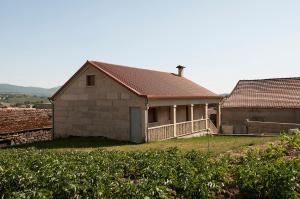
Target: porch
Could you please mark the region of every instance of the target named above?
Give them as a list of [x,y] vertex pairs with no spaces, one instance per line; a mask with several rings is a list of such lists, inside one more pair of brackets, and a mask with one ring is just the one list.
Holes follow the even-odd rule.
[[220,126],[220,107],[219,103],[215,104],[216,114],[216,120],[214,125],[213,121],[209,117],[208,110],[209,104],[198,104],[180,105],[149,107],[146,114],[147,118],[147,123],[146,142],[155,141],[169,139],[173,138],[180,137],[197,134],[218,133]]

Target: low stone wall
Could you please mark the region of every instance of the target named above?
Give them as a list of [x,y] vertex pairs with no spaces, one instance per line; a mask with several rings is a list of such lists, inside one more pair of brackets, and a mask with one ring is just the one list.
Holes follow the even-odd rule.
[[3,147],[11,145],[17,145],[30,143],[44,141],[51,140],[53,139],[53,135],[52,128],[42,128],[40,129],[35,129],[17,132],[8,133],[0,134],[0,147]]
[[246,124],[248,132],[248,134],[266,134],[270,133],[275,134],[273,133],[278,134],[284,131],[284,132],[288,133],[290,129],[300,129],[300,124],[292,123],[284,123],[268,122],[252,121],[246,120]]

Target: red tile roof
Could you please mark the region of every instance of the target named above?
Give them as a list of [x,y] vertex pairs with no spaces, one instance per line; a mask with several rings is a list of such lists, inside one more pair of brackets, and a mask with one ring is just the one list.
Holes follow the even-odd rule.
[[221,107],[228,108],[238,107],[253,108],[300,108],[300,77],[296,77],[294,78],[276,78],[272,79],[252,80],[243,80],[239,81],[234,89],[228,98],[224,100]]
[[17,132],[26,130],[30,130],[40,128],[51,127],[52,125],[52,110],[46,109],[23,109],[19,108],[13,109],[9,108],[1,109],[0,107],[0,134],[4,134],[13,132]]
[[[201,86],[183,77],[179,77],[178,75],[170,73],[138,68],[124,66],[106,63],[94,61],[88,61],[88,63],[101,71],[133,92],[138,95],[149,98],[221,98],[221,97]],[[56,95],[60,90],[52,97],[53,99]],[[65,85],[69,83],[67,82]]]

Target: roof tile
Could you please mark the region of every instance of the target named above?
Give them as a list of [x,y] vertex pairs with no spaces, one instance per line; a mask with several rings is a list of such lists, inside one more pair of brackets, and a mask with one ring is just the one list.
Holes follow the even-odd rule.
[[239,107],[252,108],[300,108],[300,77],[296,77],[294,78],[276,78],[272,79],[252,80],[242,80],[238,82],[238,83],[228,98],[222,103],[222,107],[227,108]]
[[130,67],[112,64],[94,61],[88,61],[93,65],[113,78],[119,82],[139,95],[146,96],[149,98],[174,98],[178,97],[213,98],[220,98],[219,96],[205,88],[183,77],[180,77],[176,74],[158,71]]

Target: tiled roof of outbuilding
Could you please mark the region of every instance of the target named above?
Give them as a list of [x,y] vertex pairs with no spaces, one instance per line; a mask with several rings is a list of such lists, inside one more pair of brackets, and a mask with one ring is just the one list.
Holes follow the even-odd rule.
[[240,80],[228,98],[222,103],[222,107],[227,108],[241,107],[246,108],[300,108],[300,77],[296,77],[294,78],[276,78],[272,79],[250,80]]

